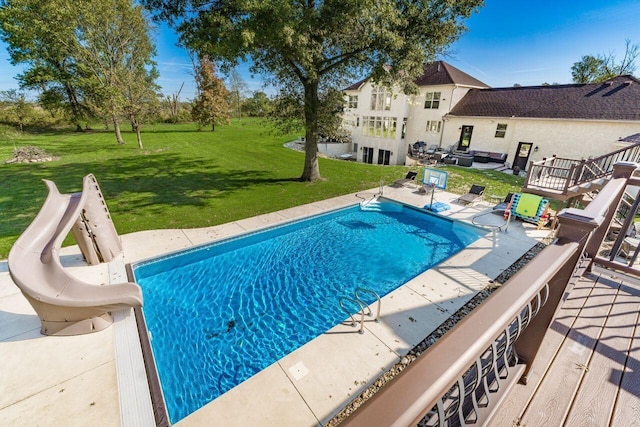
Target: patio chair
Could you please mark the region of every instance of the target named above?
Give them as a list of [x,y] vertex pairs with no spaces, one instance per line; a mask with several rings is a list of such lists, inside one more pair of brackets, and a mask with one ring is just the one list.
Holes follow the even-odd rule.
[[477,185],[473,184],[469,192],[461,196],[457,200],[457,202],[466,205],[474,205],[477,201],[481,200],[485,190],[484,186]]
[[432,144],[426,151],[426,153],[427,155],[431,155],[435,154],[439,147],[438,148],[438,144]]
[[503,215],[506,210],[509,209],[509,205],[511,202],[513,197],[513,193],[509,192],[502,202],[499,203],[495,205],[492,209],[493,212],[500,215]]
[[403,179],[396,180],[393,185],[395,187],[402,187],[410,183],[415,182],[416,176],[417,176],[417,172],[411,171],[409,171]]
[[549,200],[533,194],[521,193],[517,193],[513,195],[511,206],[509,213],[513,216],[519,218],[524,221],[533,223],[539,226],[538,228],[544,226],[549,216],[548,212],[549,208]]

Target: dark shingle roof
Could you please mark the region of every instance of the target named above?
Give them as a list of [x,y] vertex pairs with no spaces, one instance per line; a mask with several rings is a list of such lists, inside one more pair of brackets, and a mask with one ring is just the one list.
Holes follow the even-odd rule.
[[454,116],[507,117],[542,118],[621,120],[640,120],[640,80],[630,76],[619,76],[605,83],[559,85],[486,89],[471,89],[449,113]]
[[443,61],[436,61],[432,63],[424,65],[424,73],[414,82],[419,86],[426,86],[450,84],[455,84],[474,87],[484,88],[488,88],[489,86],[473,77]]
[[633,144],[640,144],[640,133],[636,133],[636,134],[631,135],[624,138],[620,138],[619,141],[624,142],[632,143]]
[[361,87],[368,79],[363,79],[358,82],[351,85],[345,88],[344,90],[359,90]]
[[[456,84],[466,86],[482,88],[488,88],[489,86],[482,82],[443,61],[437,61],[423,66],[423,74],[414,81],[419,86],[428,86],[437,85]],[[344,89],[345,90],[359,90],[368,79],[364,79]]]

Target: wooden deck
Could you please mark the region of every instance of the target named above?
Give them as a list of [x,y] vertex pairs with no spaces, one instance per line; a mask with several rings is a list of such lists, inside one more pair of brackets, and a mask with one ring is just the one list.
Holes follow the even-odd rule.
[[518,384],[514,386],[488,425],[495,426],[640,426],[640,280],[602,269],[596,269],[579,280],[568,295],[545,337],[539,357],[529,376],[527,385]]

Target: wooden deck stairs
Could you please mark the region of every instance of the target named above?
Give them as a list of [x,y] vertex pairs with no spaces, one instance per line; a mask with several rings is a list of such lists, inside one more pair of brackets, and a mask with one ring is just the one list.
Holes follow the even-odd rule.
[[571,201],[582,197],[590,193],[596,193],[605,186],[610,179],[613,171],[613,165],[619,162],[640,162],[640,142],[596,158],[578,160],[554,157],[538,162],[531,162],[526,181],[522,188],[522,192],[534,194],[547,198],[567,203]]

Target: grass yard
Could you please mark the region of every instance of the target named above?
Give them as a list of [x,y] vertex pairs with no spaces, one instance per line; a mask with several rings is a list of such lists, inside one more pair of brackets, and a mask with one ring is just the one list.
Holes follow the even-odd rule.
[[[77,133],[70,130],[18,135],[4,132],[0,138],[0,259],[6,259],[11,246],[33,219],[44,201],[47,191],[42,179],[52,179],[63,193],[81,191],[83,176],[92,172],[99,182],[119,234],[149,229],[206,227],[349,193],[378,187],[381,179],[387,184],[403,177],[410,168],[399,166],[382,166],[320,158],[320,171],[323,179],[314,183],[296,181],[302,171],[304,154],[282,147],[285,142],[295,139],[299,134],[275,135],[257,119],[243,119],[228,126],[217,126],[215,132],[197,131],[194,125],[150,125],[143,128],[144,150],[137,149],[134,133],[124,131],[125,145],[118,145],[112,132],[99,130]],[[475,183],[487,186],[486,194],[505,195],[510,191],[518,191],[524,179],[499,172],[450,166],[448,191],[463,194]],[[52,162],[21,164],[4,164],[5,160],[12,157],[13,149],[26,146],[35,146],[56,157]],[[73,243],[72,237],[68,237],[66,243]]]

